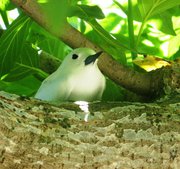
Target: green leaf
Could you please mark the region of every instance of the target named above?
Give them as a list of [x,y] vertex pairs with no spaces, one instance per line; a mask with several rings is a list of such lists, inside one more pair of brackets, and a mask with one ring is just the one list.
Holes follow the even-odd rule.
[[80,31],[81,33],[85,33],[86,29],[86,27],[85,23],[81,18],[80,23]]
[[180,46],[180,34],[174,37],[170,38],[169,42],[167,42],[168,44],[168,52],[167,56],[172,56],[179,50]]
[[6,12],[7,11],[1,11],[0,9],[0,13],[4,23],[6,27],[7,29],[9,25],[8,16]]
[[0,61],[1,59],[0,66],[0,76],[1,76],[9,72],[11,68],[13,68],[14,65],[17,60],[18,60],[23,48],[24,43],[26,39],[27,34],[29,29],[30,23],[30,19],[29,19],[25,16],[20,16],[19,18],[15,20],[0,38]]
[[120,49],[124,51],[125,50],[134,50],[132,49],[131,49],[126,46],[122,43],[114,38],[108,33],[110,32],[108,32],[94,19],[93,19],[88,22],[91,26],[102,38],[103,39],[105,40],[107,44],[111,45],[112,47]]
[[2,10],[2,11],[6,9],[9,4],[9,0],[1,0],[0,3],[0,10]]
[[101,48],[112,56],[121,63],[125,65],[127,62],[125,53],[122,49],[121,51],[121,48],[116,48],[112,45],[111,45],[104,40],[102,40],[102,37],[96,32],[92,30],[93,31],[88,32],[86,35],[88,38],[89,39],[94,43],[100,46]]
[[159,14],[165,11],[166,10],[167,10],[178,5],[180,5],[180,1],[178,0],[137,0],[138,2],[138,6],[141,13],[142,21],[146,18],[146,20],[151,17],[157,14]]
[[136,44],[136,48],[138,46],[140,41],[141,35],[144,29],[144,27],[149,19],[156,15],[160,14],[166,10],[167,10],[178,5],[180,5],[180,1],[178,0],[137,0],[138,4],[138,7],[141,13],[141,20],[142,24],[139,31],[137,38]]
[[102,24],[103,28],[109,32],[111,32],[114,28],[115,30],[116,26],[118,26],[123,19],[122,17],[121,19],[121,17],[114,13],[110,13],[110,14],[106,16],[106,18],[101,21],[101,26]]
[[58,39],[54,37],[51,35],[41,27],[35,23],[33,23],[30,29],[29,37],[28,40],[34,44],[42,50],[54,56],[55,57],[60,58],[62,60],[67,54],[67,50],[68,52],[70,48],[65,44]]
[[71,6],[71,9],[68,16],[70,17],[75,16],[76,16],[82,19],[89,20],[90,18],[103,19],[105,17],[101,9],[102,8],[100,8],[97,6],[80,5],[74,5],[76,6]]
[[6,75],[4,76],[2,80],[6,81],[11,82],[15,81],[20,80],[30,75],[37,74],[43,78],[43,79],[47,77],[49,75],[47,74],[41,70],[37,68],[28,66],[23,64],[17,63],[15,67]]
[[[171,16],[169,12],[168,14],[168,11],[157,15],[156,16],[154,19],[153,23],[155,24],[157,23],[157,27],[158,29],[166,34],[172,35],[175,36],[176,34],[173,27],[172,18],[172,14]],[[155,22],[156,19],[157,22]]]
[[6,81],[10,82],[22,79],[25,77],[35,73],[37,72],[30,67],[29,68],[21,66],[22,65],[18,65],[14,67],[8,74],[3,77],[3,80]]
[[30,43],[25,43],[23,46],[21,53],[18,60],[17,61],[17,62],[28,66],[35,67],[39,67],[39,62],[38,51],[34,49]]
[[37,90],[39,87],[41,83],[39,80],[38,80],[33,76],[27,76],[27,77],[20,80],[15,81],[11,82],[5,82],[0,80],[0,90],[6,91],[7,92],[14,93],[20,95],[32,96]]
[[103,94],[102,99],[104,101],[118,101],[122,100],[123,102],[124,98],[123,93],[123,89],[121,88],[110,80],[108,79],[106,79],[106,88]]
[[124,4],[122,4],[115,0],[112,1],[124,12],[124,14],[128,15],[128,11],[127,10],[125,6],[124,8]]

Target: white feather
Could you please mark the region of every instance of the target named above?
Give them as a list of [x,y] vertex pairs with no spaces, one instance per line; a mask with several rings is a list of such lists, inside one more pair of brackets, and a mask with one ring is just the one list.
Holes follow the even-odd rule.
[[[100,100],[102,96],[105,86],[105,78],[100,71],[97,65],[97,60],[93,63],[91,63],[87,65],[85,65],[85,60],[88,56],[93,55],[96,53],[92,49],[86,48],[79,48],[74,50],[68,55],[66,57],[58,69],[52,74],[42,82],[42,84],[34,97],[42,100],[51,101],[59,103],[59,102],[68,100],[75,101],[89,101]],[[72,58],[73,54],[79,55],[78,56],[77,60]]]

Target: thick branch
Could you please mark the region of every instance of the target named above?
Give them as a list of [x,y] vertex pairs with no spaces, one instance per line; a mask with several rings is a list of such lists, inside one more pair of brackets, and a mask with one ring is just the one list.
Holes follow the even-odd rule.
[[178,168],[175,166],[180,166],[180,156],[178,155],[180,148],[180,119],[178,115],[179,111],[178,106],[179,102],[160,104],[116,103],[96,103],[89,105],[91,114],[87,123],[83,119],[85,113],[80,110],[77,105],[68,103],[58,106],[52,105],[35,100],[21,97],[3,92],[0,92],[0,169],[30,169],[34,168],[49,169],[67,169],[82,168],[86,169],[105,168],[124,168],[128,169],[137,168]]
[[44,71],[49,74],[53,73],[60,65],[61,64],[60,60],[55,57],[44,51],[42,51],[40,55],[40,61],[39,59],[40,68]]
[[[162,77],[163,77],[163,73],[158,74],[158,75],[154,73],[152,74],[143,73],[135,72],[135,71],[124,66],[118,63],[110,56],[106,53],[104,52],[99,59],[98,65],[100,69],[105,75],[118,84],[138,94],[140,94],[148,96],[152,96],[157,95],[158,90],[163,88]],[[96,51],[102,50],[97,46],[95,45],[90,41],[83,35],[69,24],[65,22],[62,30],[52,30],[52,26],[43,10],[40,7],[36,0],[28,0],[24,1],[20,0],[13,0],[11,1],[20,7],[34,20],[52,34],[57,37],[68,45],[73,48],[84,47],[89,47],[95,50]]]

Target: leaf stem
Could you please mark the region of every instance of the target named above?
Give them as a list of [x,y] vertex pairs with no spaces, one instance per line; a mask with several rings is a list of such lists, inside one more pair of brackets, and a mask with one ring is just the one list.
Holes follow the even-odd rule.
[[[130,43],[130,47],[131,49],[135,49],[135,46],[134,33],[133,19],[132,4],[131,0],[128,0],[128,30]],[[137,57],[137,53],[136,53],[133,51],[135,50],[131,51],[131,55],[132,59],[135,59]]]
[[[138,34],[136,43],[135,47],[137,48],[139,44],[141,35],[142,35],[143,30],[147,20],[149,19],[153,11],[156,6],[156,3],[147,13],[143,19],[142,22],[140,29]],[[158,4],[158,1],[157,2]]]
[[4,11],[0,10],[0,13],[3,20],[4,24],[6,27],[7,29],[9,25],[8,17],[6,11]]

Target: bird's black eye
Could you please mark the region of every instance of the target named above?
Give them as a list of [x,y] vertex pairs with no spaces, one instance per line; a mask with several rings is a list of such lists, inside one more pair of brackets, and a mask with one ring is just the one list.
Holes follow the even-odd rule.
[[73,54],[72,57],[72,59],[77,59],[78,57],[78,55],[77,54]]

